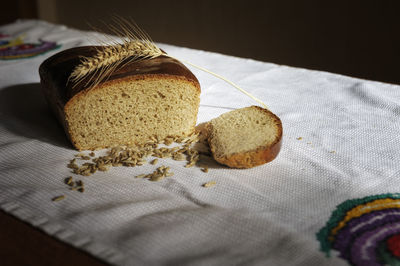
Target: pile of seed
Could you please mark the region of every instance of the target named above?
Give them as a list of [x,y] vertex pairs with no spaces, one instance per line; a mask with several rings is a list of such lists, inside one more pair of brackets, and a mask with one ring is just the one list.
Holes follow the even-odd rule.
[[[130,167],[141,166],[147,163],[147,158],[151,156],[159,158],[170,158],[177,161],[187,161],[186,167],[192,167],[199,161],[200,157],[199,151],[191,147],[199,141],[199,134],[192,134],[191,136],[184,138],[175,138],[169,137],[160,142],[156,139],[143,145],[132,147],[125,147],[121,146],[115,147],[108,151],[107,155],[103,156],[95,157],[94,151],[90,153],[89,156],[82,153],[75,155],[76,158],[72,159],[67,166],[67,167],[71,168],[74,174],[85,176],[89,176],[99,171],[107,171],[112,167],[117,167],[121,166]],[[163,144],[167,146],[171,145],[173,143],[181,144],[172,148],[166,147],[159,147],[159,144]],[[85,161],[91,160],[91,162],[85,162],[80,165],[77,164],[77,159]],[[150,162],[154,165],[159,161],[156,159]],[[202,168],[203,172],[208,172],[208,169]],[[148,178],[154,181],[158,178]]]
[[[131,147],[118,146],[110,149],[105,156],[96,156],[94,152],[87,154],[82,153],[76,154],[67,166],[75,175],[89,176],[99,171],[107,171],[112,167],[117,167],[121,166],[130,167],[141,166],[147,163],[147,158],[151,156],[157,157],[149,163],[155,166],[158,162],[158,158],[170,158],[177,161],[187,161],[185,167],[192,167],[199,163],[200,157],[200,153],[210,155],[208,148],[204,149],[204,145],[200,145],[201,149],[193,147],[199,144],[200,138],[199,134],[193,134],[185,138],[178,138],[168,137],[160,142],[157,138],[153,138],[152,141],[142,145]],[[174,175],[174,173],[170,171],[170,167],[164,166],[159,167],[153,172],[149,174],[142,174],[135,177],[138,178],[144,178],[153,181],[159,181],[166,177]],[[84,192],[85,190],[83,180],[74,181],[71,175],[63,181],[69,186],[70,190]],[[215,185],[215,180],[201,185],[204,187],[210,187]],[[66,197],[62,195],[52,198],[53,202],[62,200]],[[204,173],[208,173],[208,166],[203,165],[201,169]],[[169,146],[174,143],[179,145],[170,148],[165,146]],[[166,145],[163,147],[159,147],[160,143]]]
[[160,167],[158,167],[153,173],[149,174],[142,174],[135,177],[138,178],[145,178],[150,180],[151,181],[159,181],[164,178],[170,176],[171,176],[175,173],[171,172],[169,172],[170,168],[171,167],[162,166]]

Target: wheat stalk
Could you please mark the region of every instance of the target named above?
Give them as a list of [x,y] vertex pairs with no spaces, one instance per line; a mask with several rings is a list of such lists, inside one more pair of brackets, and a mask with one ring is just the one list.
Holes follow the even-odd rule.
[[268,110],[267,106],[262,101],[240,87],[240,86],[218,74],[190,62],[179,59],[165,53],[151,40],[150,36],[137,26],[137,24],[120,17],[114,17],[117,26],[111,25],[110,28],[116,35],[122,39],[122,44],[112,39],[108,39],[114,44],[110,45],[104,45],[95,47],[96,51],[96,55],[89,57],[81,57],[81,63],[74,68],[68,80],[73,82],[75,86],[84,80],[90,73],[93,76],[87,81],[85,86],[95,87],[100,83],[108,78],[113,72],[127,64],[139,61],[139,60],[155,58],[159,56],[164,55],[182,62],[214,76],[226,82],[257,102],[262,106]]
[[266,105],[259,99],[254,96],[245,90],[243,89],[235,83],[220,75],[207,69],[192,63],[181,59],[178,59],[172,56],[168,55],[170,57],[180,61],[184,63],[192,66],[202,71],[212,75],[226,82],[237,89],[244,94],[251,98],[257,102],[263,107],[266,109],[268,109]]

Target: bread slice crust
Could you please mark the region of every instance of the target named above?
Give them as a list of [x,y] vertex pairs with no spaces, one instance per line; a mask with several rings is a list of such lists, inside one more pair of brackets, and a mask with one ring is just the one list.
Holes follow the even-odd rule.
[[[220,137],[217,134],[213,120],[209,122],[207,126],[208,135],[208,142],[210,146],[211,151],[215,160],[220,163],[233,168],[239,168],[243,169],[250,168],[264,164],[269,162],[275,159],[278,155],[280,151],[282,143],[282,138],[283,130],[281,121],[278,116],[277,116],[268,110],[257,106],[245,107],[248,108],[253,108],[263,113],[271,119],[276,130],[275,135],[273,141],[265,145],[260,146],[255,149],[251,149],[239,152],[236,152],[228,154],[221,154],[221,151],[218,151],[218,147],[215,143],[216,139]],[[255,134],[258,132],[254,132]]]

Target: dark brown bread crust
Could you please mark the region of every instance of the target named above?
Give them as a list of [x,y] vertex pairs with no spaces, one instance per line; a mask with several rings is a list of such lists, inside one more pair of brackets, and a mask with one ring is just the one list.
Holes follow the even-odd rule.
[[[95,46],[85,46],[68,49],[54,55],[46,60],[40,65],[39,69],[42,91],[47,101],[60,122],[63,126],[68,137],[72,142],[70,135],[65,113],[65,105],[75,96],[81,95],[92,88],[88,86],[86,81],[90,79],[92,75],[88,75],[83,81],[76,85],[67,80],[75,67],[80,64],[81,57],[87,57],[95,55],[97,52]],[[158,77],[181,79],[186,80],[194,85],[200,93],[200,85],[197,79],[190,70],[178,61],[166,56],[160,56],[152,59],[145,59],[125,65],[113,73],[107,80],[100,83],[98,87],[105,83],[110,83],[125,79],[131,80],[135,80]]]
[[261,165],[269,162],[275,159],[279,153],[281,148],[282,138],[279,138],[277,142],[267,147],[263,147],[254,151],[244,153],[240,153],[234,154],[228,157],[217,158],[213,158],[220,163],[228,166],[232,168],[242,168],[246,169]]
[[237,153],[228,156],[220,157],[215,156],[216,152],[213,150],[215,149],[211,144],[213,136],[212,135],[212,125],[210,122],[208,125],[209,129],[208,130],[209,135],[208,140],[213,156],[216,161],[220,163],[228,166],[232,168],[250,168],[264,164],[269,162],[275,159],[279,153],[281,148],[282,142],[282,137],[283,133],[282,124],[280,118],[268,110],[257,106],[253,106],[251,107],[256,108],[263,112],[268,116],[272,117],[278,130],[278,133],[274,142],[269,145],[260,147],[258,149],[245,152]]
[[[90,80],[93,76],[89,75],[82,82],[75,84],[72,82],[67,82],[69,77],[75,67],[80,64],[81,57],[89,57],[96,54],[96,46],[85,46],[68,49],[54,55],[43,62],[39,68],[39,73],[42,80],[46,80],[52,82],[58,90],[58,94],[64,104],[70,100],[73,96],[82,91],[90,88],[90,83],[88,87],[86,81]],[[195,83],[200,90],[199,82],[190,70],[186,68],[183,64],[176,60],[166,56],[160,56],[156,58],[140,60],[126,65],[116,71],[107,79],[108,81],[123,78],[129,76],[137,76],[149,74],[178,76],[183,77]]]

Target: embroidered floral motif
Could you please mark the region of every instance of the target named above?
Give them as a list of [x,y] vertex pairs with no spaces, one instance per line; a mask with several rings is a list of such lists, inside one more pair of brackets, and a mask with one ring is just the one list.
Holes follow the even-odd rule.
[[400,193],[394,194],[386,194],[370,196],[359,199],[348,200],[337,206],[336,210],[332,214],[326,225],[317,234],[317,239],[320,241],[321,249],[329,256],[331,250],[335,250],[339,252],[339,256],[353,265],[400,265]]
[[55,42],[51,42],[40,40],[39,39],[39,43],[24,43],[22,36],[14,37],[6,35],[0,33],[0,60],[4,60],[21,59],[33,57],[47,52],[51,50],[59,48],[62,45],[57,45]]

